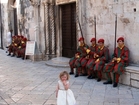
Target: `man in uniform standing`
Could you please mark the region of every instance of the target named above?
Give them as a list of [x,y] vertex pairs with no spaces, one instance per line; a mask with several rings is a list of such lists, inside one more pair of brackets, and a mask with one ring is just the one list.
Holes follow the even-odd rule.
[[106,73],[107,81],[102,84],[112,84],[112,80],[110,72],[114,73],[113,74],[113,83],[114,81],[113,87],[117,87],[118,85],[120,75],[122,75],[125,71],[125,67],[128,66],[129,62],[129,50],[124,44],[124,39],[123,37],[119,37],[117,41],[118,45],[118,46],[119,47],[115,48],[114,53],[112,56],[112,58],[113,58],[111,62],[110,62],[105,66],[103,71]]

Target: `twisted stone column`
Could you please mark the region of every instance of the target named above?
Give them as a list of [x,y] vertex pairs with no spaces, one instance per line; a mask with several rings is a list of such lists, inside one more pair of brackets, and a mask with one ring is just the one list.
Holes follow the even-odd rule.
[[48,28],[49,30],[49,25],[48,20],[49,22],[48,18],[48,14],[49,16],[48,11],[49,10],[48,3],[45,1],[43,2],[44,6],[44,31],[45,35],[44,36],[45,40],[44,38],[45,46],[45,54],[49,55],[47,54],[49,54],[49,31]]
[[52,4],[50,4],[50,13],[49,11],[50,15],[50,30],[51,34],[50,39],[51,37],[50,42],[51,40],[51,46],[50,44],[51,48],[50,54],[54,55],[55,53],[55,45],[56,47],[55,42],[55,25],[54,12],[54,5]]

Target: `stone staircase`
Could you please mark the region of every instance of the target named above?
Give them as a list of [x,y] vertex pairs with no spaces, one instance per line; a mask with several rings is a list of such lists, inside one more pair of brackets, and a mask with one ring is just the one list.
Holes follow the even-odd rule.
[[[120,77],[119,82],[122,84],[134,87],[139,88],[139,66],[133,65],[129,65],[131,66],[126,67],[126,72],[122,75]],[[53,58],[50,60],[46,61],[46,65],[54,67],[60,67],[69,68],[69,61],[70,59],[69,58],[61,57],[55,57],[57,58]],[[103,76],[105,79],[105,75],[103,72]]]

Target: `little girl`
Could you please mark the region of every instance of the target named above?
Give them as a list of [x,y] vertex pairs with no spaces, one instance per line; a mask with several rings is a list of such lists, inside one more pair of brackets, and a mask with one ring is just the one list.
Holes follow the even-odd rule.
[[60,80],[59,79],[56,91],[57,103],[57,105],[75,105],[76,102],[75,99],[73,92],[69,89],[69,83],[68,79],[69,81],[69,76],[68,72],[64,71],[62,72],[61,72],[59,76]]

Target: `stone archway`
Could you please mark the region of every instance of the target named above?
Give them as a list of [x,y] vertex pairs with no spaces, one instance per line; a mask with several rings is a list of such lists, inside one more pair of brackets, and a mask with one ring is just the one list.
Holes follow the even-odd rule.
[[8,27],[9,29],[13,29],[13,35],[18,35],[18,28],[17,25],[18,27],[17,20],[17,11],[16,4],[16,0],[8,0]]

